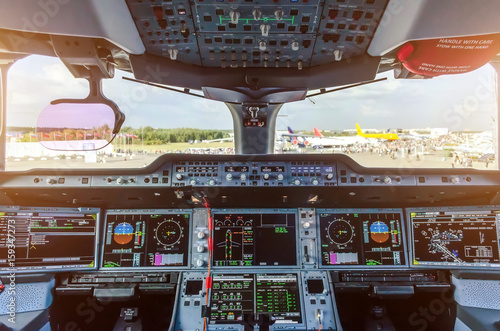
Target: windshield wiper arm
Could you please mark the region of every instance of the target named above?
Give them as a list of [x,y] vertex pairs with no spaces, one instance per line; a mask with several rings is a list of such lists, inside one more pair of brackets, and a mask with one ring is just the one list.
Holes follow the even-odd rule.
[[134,79],[133,78],[125,77],[121,77],[125,80],[128,80],[134,82],[143,84],[151,86],[160,88],[165,89],[179,93],[185,94],[197,97],[206,99],[205,96],[197,94],[190,92],[190,89],[186,88],[182,90],[178,90],[164,85],[153,83],[147,81]]

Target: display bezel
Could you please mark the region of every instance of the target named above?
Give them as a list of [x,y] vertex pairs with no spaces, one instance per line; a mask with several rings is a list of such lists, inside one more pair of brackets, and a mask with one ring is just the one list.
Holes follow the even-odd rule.
[[95,232],[94,241],[94,267],[60,266],[47,266],[32,268],[34,267],[12,268],[8,267],[7,270],[0,269],[0,275],[5,274],[9,274],[13,272],[17,274],[34,273],[82,271],[93,271],[97,270],[100,262],[99,259],[100,237],[101,221],[101,208],[85,207],[79,207],[75,208],[67,207],[36,207],[14,206],[0,206],[0,212],[28,212],[41,213],[46,212],[72,214],[70,213],[79,214],[83,213],[92,214],[96,214]]
[[[478,205],[474,206],[464,206],[432,207],[405,208],[405,212],[407,220],[408,236],[409,245],[408,246],[410,263],[409,264],[410,268],[415,269],[449,269],[472,270],[496,270],[500,269],[500,264],[496,265],[484,265],[480,264],[476,265],[468,263],[469,264],[443,264],[440,262],[436,262],[422,265],[413,263],[414,259],[414,250],[413,227],[411,213],[416,212],[426,212],[424,211],[441,212],[474,211],[500,210],[500,205]],[[500,229],[497,228],[497,234]],[[499,243],[499,251],[500,249],[500,241]]]
[[[333,208],[327,208],[325,209],[316,209],[316,228],[318,236],[317,251],[319,269],[348,269],[363,270],[406,269],[409,267],[408,252],[408,248],[406,234],[406,222],[404,218],[403,208]],[[349,214],[356,213],[361,214],[380,213],[391,213],[395,214],[399,212],[401,225],[400,223],[402,233],[401,238],[403,242],[403,248],[402,253],[405,259],[405,263],[400,265],[351,265],[353,264],[345,265],[322,265],[321,239],[321,232],[320,215],[321,213],[344,214]]]
[[[276,208],[259,208],[255,209],[212,209],[210,215],[213,220],[215,214],[233,213],[246,214],[295,214],[295,251],[295,264],[289,265],[269,265],[233,266],[215,266],[214,254],[212,254],[212,268],[219,270],[226,270],[235,268],[239,270],[245,270],[253,268],[277,269],[294,268],[298,267],[299,261],[300,247],[298,239],[299,230],[299,226],[298,209],[292,208],[282,208],[284,209]],[[212,230],[212,238],[214,238],[215,224]]]
[[[99,269],[105,271],[127,272],[134,271],[146,271],[169,270],[186,270],[190,269],[191,255],[191,240],[193,228],[193,209],[129,209],[131,210],[123,209],[109,209],[104,211],[102,240]],[[187,236],[188,243],[187,256],[187,266],[161,266],[139,267],[103,267],[104,257],[104,246],[106,233],[107,219],[108,215],[144,215],[147,214],[190,214],[189,225],[189,230]]]

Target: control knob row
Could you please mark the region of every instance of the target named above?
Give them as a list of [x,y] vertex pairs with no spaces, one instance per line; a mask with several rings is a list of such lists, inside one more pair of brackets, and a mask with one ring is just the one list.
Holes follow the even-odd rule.
[[[319,185],[319,180],[315,178],[314,177],[311,181],[311,184],[315,186]],[[299,186],[303,183],[302,182],[300,179],[295,179],[293,182],[294,185]]]

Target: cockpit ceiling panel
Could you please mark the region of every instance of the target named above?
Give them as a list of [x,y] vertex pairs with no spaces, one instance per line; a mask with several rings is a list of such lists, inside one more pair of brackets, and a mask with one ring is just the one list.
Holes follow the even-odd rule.
[[203,67],[226,68],[304,68],[348,59],[365,54],[387,4],[387,0],[289,0],[227,0],[212,2],[201,0],[190,1],[184,0],[158,1],[126,0],[148,53],[184,63]]

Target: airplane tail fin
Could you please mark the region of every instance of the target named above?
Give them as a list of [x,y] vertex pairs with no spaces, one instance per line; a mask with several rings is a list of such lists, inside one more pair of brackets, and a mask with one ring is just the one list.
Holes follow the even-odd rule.
[[356,123],[357,134],[361,136],[363,136],[363,133],[358,123]]
[[290,129],[292,128],[288,126],[287,128],[289,133],[292,134],[294,133],[292,129]]
[[314,133],[316,137],[323,137],[323,136],[319,130],[315,127],[314,129]]

